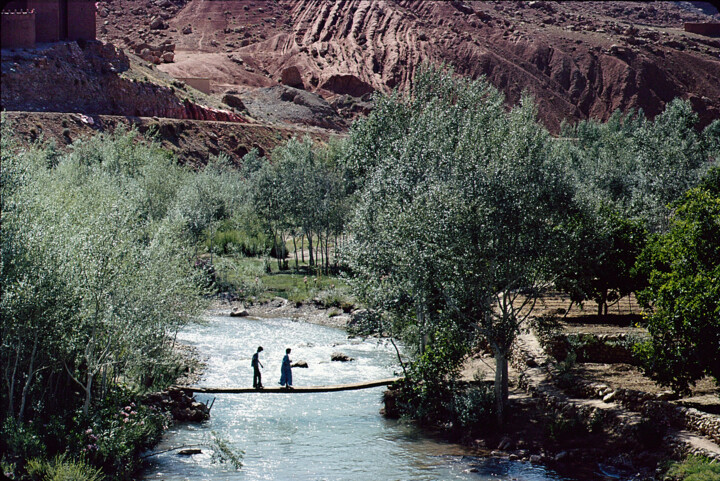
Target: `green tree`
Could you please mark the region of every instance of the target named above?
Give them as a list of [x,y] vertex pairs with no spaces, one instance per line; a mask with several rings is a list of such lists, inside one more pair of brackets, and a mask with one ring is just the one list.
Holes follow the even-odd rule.
[[[275,245],[280,252],[281,258],[285,257],[285,243],[287,234],[293,235],[299,233],[307,239],[311,267],[320,262],[327,272],[329,268],[329,245],[332,238],[343,232],[349,210],[338,160],[342,152],[342,146],[336,143],[325,146],[318,145],[308,137],[300,141],[294,138],[272,150],[272,162],[267,162],[251,176],[254,209],[267,221],[269,229],[276,240]],[[313,247],[315,241],[319,243],[318,249]],[[320,258],[316,259],[315,252],[320,252]]]
[[607,315],[608,307],[622,298],[644,287],[645,279],[635,271],[635,263],[645,245],[647,234],[642,224],[622,217],[604,205],[599,212],[584,212],[569,219],[564,223],[568,236],[567,251],[560,274],[555,283],[557,288],[570,294],[571,300],[581,304],[589,299],[595,301],[598,307],[597,315]]
[[[2,393],[3,412],[18,419],[76,409],[75,384],[81,387],[83,412],[89,413],[95,399],[106,394],[114,379],[121,378],[140,387],[150,378],[161,378],[172,358],[173,334],[200,312],[203,304],[197,271],[192,269],[186,224],[167,214],[180,185],[192,175],[189,171],[173,169],[182,179],[170,178],[165,185],[158,178],[158,168],[167,167],[167,154],[159,149],[137,142],[135,132],[119,132],[113,136],[100,136],[74,144],[72,151],[48,162],[48,151],[39,147],[22,150],[9,144],[3,147],[2,222],[2,255],[0,312],[3,342],[0,351],[3,366],[13,366],[5,372],[9,387]],[[43,410],[52,385],[56,386],[53,407]]]
[[[448,316],[488,340],[496,360],[496,395],[498,419],[502,421],[508,397],[508,355],[523,322],[530,316],[538,292],[552,279],[551,268],[561,234],[558,221],[572,208],[571,196],[560,169],[548,154],[548,134],[536,121],[536,110],[531,100],[524,96],[522,105],[506,113],[502,95],[484,80],[472,81],[453,78],[452,72],[427,67],[416,76],[411,94],[406,99],[395,95],[380,101],[384,107],[353,127],[351,139],[360,139],[363,148],[348,147],[348,165],[363,164],[369,175],[358,184],[361,188],[352,230],[354,238],[346,252],[359,297],[391,316],[395,332],[415,331],[421,355],[428,346],[437,352],[438,330]],[[390,141],[371,139],[379,124]],[[390,122],[375,117],[388,114]]]
[[642,262],[649,275],[649,286],[639,297],[651,309],[647,321],[651,339],[636,349],[643,360],[646,371],[653,379],[680,392],[684,392],[700,378],[710,374],[720,384],[720,191],[716,182],[720,168],[716,167],[707,175],[708,182],[697,188],[690,190],[676,206],[669,232],[658,236],[650,242],[643,255]]

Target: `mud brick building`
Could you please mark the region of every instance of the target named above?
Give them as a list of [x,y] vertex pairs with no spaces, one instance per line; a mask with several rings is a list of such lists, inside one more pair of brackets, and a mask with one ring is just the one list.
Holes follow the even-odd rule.
[[685,31],[701,35],[708,36],[720,37],[720,23],[685,23],[684,26]]
[[2,48],[33,48],[37,42],[54,42],[62,40],[96,40],[96,8],[94,0],[13,0],[3,7],[2,14],[2,35],[1,40]]

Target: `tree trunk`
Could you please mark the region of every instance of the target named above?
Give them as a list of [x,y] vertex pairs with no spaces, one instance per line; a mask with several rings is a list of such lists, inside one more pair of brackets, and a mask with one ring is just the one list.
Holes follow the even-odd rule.
[[603,316],[603,312],[607,313],[607,290],[603,290],[603,291],[598,302],[598,308],[597,315],[599,316]]
[[295,268],[296,272],[299,270],[298,257],[297,245],[296,241],[296,237],[297,236],[293,235],[294,259],[295,257]]
[[20,346],[20,342],[18,339],[18,345],[16,349],[16,356],[8,388],[8,404],[8,411],[10,416],[14,416],[14,402],[15,382],[17,374],[17,370],[18,366],[21,347]]
[[312,237],[311,233],[307,233],[308,244],[309,256],[309,266],[313,267],[315,263],[314,256],[313,248]]
[[425,317],[424,306],[418,302],[416,306],[417,311],[417,315],[418,325],[420,329],[420,334],[419,345],[420,355],[424,355],[426,348],[425,323]]
[[86,417],[89,413],[89,410],[91,401],[92,391],[92,387],[94,378],[94,374],[88,372],[86,385],[85,386],[85,393],[86,391],[85,401],[83,405],[83,413]]
[[329,250],[329,246],[330,234],[329,229],[326,230],[325,245],[325,276],[329,275],[329,267],[330,263]]
[[304,233],[301,237],[301,260],[303,264],[305,263],[304,250],[304,242],[305,238]]
[[18,421],[22,423],[24,416],[24,410],[26,405],[27,395],[35,373],[34,368],[35,360],[37,352],[38,340],[38,334],[39,333],[35,332],[32,352],[30,360],[30,364],[28,370],[27,378],[21,394],[21,401],[19,410],[18,415]]
[[502,425],[505,421],[506,409],[509,395],[508,388],[508,366],[507,351],[502,349],[497,346],[493,346],[494,355],[496,362],[494,388],[496,407],[496,414],[498,425]]

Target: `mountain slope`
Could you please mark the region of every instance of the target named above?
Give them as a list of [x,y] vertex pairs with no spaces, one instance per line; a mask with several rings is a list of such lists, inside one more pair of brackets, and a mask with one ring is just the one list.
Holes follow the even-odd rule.
[[175,45],[175,61],[159,67],[172,75],[210,77],[217,93],[233,88],[240,91],[276,85],[284,75],[329,99],[342,95],[361,96],[375,90],[405,89],[422,61],[450,63],[460,75],[483,76],[506,93],[509,104],[516,103],[524,89],[537,99],[542,120],[555,132],[563,119],[606,118],[616,109],[641,108],[651,117],[663,110],[665,103],[678,96],[690,99],[704,124],[720,116],[720,40],[682,31],[683,21],[720,21],[682,2],[656,2],[647,4],[631,2],[469,2],[322,0],[292,1],[228,0],[158,0],[141,5],[129,0],[107,0],[99,4],[105,22],[99,24],[99,37],[130,47],[169,41]]

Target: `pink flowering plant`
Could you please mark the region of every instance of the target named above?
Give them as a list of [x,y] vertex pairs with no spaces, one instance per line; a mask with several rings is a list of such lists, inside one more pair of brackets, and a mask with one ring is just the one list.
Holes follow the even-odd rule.
[[169,413],[157,409],[153,406],[146,406],[120,395],[106,399],[104,405],[83,422],[81,416],[78,417],[78,428],[72,436],[71,449],[77,452],[94,465],[100,467],[107,473],[113,473],[120,479],[130,476],[140,467],[140,454],[155,445],[172,422]]

